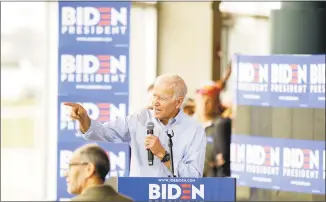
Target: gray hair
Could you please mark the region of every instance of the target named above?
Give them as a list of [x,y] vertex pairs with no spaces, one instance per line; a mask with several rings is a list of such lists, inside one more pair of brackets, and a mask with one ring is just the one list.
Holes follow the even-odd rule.
[[88,144],[79,148],[79,150],[80,158],[85,162],[93,164],[95,167],[95,173],[101,180],[105,181],[105,177],[106,177],[110,170],[110,163],[108,155],[105,150],[96,144]]
[[180,76],[176,75],[167,74],[163,74],[159,76],[158,76],[155,82],[155,83],[160,82],[162,82],[170,84],[172,88],[174,93],[173,97],[176,99],[180,97],[181,97],[185,98],[187,94],[187,86],[183,79]]

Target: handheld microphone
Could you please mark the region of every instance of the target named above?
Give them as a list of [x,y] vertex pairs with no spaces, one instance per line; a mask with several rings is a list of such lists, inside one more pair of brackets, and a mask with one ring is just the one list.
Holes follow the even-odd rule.
[[[153,135],[154,131],[153,132],[154,127],[154,123],[152,122],[148,122],[147,125],[147,135]],[[150,149],[146,149],[148,150],[148,164],[149,166],[153,166],[154,156],[151,150]]]

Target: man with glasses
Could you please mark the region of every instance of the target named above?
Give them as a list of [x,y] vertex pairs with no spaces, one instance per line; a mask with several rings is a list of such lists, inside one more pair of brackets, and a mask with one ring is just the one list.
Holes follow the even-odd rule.
[[76,150],[73,154],[69,164],[69,168],[65,175],[67,183],[67,189],[68,193],[78,195],[71,200],[73,201],[101,201],[114,202],[118,201],[125,202],[131,202],[132,200],[118,193],[110,186],[104,184],[106,175],[107,175],[110,169],[110,162],[106,152],[102,148],[97,145],[93,144],[89,144],[81,147]]

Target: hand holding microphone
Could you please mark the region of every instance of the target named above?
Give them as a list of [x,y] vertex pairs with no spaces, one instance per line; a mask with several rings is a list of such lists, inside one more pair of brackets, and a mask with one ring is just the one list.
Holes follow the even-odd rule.
[[147,125],[147,135],[145,139],[145,147],[148,151],[148,160],[149,166],[152,166],[154,161],[154,155],[161,159],[163,158],[165,154],[165,150],[161,144],[159,138],[153,134],[154,124],[151,122],[150,121]]
[[148,162],[149,166],[153,166],[154,157],[153,154],[148,145],[149,145],[147,139],[148,136],[153,136],[154,130],[153,132],[154,126],[155,125],[151,122],[150,121],[147,125],[147,135],[145,144],[146,148],[148,151]]

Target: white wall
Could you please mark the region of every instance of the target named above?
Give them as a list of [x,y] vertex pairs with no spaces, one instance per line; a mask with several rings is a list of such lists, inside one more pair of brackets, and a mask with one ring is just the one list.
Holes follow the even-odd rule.
[[[229,24],[230,26],[226,28],[225,26],[223,29],[223,36],[226,41],[222,42],[227,46],[226,48],[226,59],[229,60],[233,54],[237,53],[241,54],[252,55],[266,55],[270,54],[270,30],[268,18],[256,18],[248,16],[236,16],[235,14]],[[228,82],[227,88],[222,94],[223,99],[230,100],[232,99],[233,86],[235,81],[234,78],[236,77],[231,77]],[[224,59],[223,64],[221,69],[222,73],[225,71],[226,62]]]
[[[39,91],[43,82],[43,70],[46,65],[46,46],[45,33],[46,29],[45,14],[45,2],[1,2],[1,40],[5,43],[1,43],[1,85],[1,113],[1,201],[30,200],[42,200],[44,197],[44,159],[46,155],[44,151],[44,130],[42,104],[43,93]],[[35,103],[19,103],[27,100],[24,95],[25,91],[36,92]],[[2,101],[9,102],[17,102],[17,105],[2,104]],[[7,63],[11,68],[6,67]]]
[[147,88],[150,84],[154,82],[157,74],[156,68],[157,64],[157,12],[156,5],[140,3],[135,3],[131,10],[131,23],[130,52],[130,112],[132,113],[145,106],[146,100]]
[[211,79],[212,75],[212,58],[213,38],[212,33],[213,29],[212,25],[213,13],[211,2],[161,2],[159,7],[158,40],[158,73],[174,73],[179,75],[184,79],[188,86],[188,95],[193,96],[198,85],[203,81]]
[[229,38],[229,45],[228,49],[229,49],[228,55],[232,55],[234,53],[239,53],[255,55],[265,55],[270,53],[270,28],[269,22],[267,18],[256,18],[243,16],[234,18],[234,26],[230,27]]

